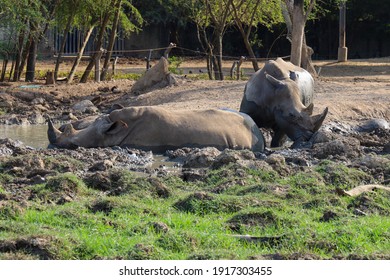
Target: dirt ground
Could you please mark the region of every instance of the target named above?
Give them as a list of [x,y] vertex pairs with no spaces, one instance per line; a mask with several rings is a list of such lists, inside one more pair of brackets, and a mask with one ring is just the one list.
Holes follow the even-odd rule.
[[[390,57],[381,59],[353,60],[343,63],[324,61],[314,61],[316,68],[320,75],[316,80],[314,105],[318,113],[328,106],[329,112],[326,121],[359,121],[372,118],[379,118],[390,119]],[[217,108],[226,107],[238,110],[241,100],[246,80],[239,81],[231,80],[220,81],[198,80],[182,78],[177,86],[173,86],[157,90],[138,96],[127,94],[134,82],[130,80],[120,80],[96,83],[77,84],[69,85],[60,83],[56,85],[45,86],[43,81],[37,81],[42,86],[38,88],[20,88],[20,83],[16,84],[10,83],[10,86],[1,86],[0,91],[11,93],[19,90],[54,95],[56,99],[69,104],[92,96],[101,95],[103,99],[102,102],[107,106],[112,103],[121,103],[125,105],[153,105],[162,106],[174,109],[179,108]],[[197,72],[205,67],[205,62],[188,60],[180,64],[180,69],[184,75],[190,71]],[[128,71],[133,68],[135,72],[142,71],[143,61],[134,62],[119,64],[119,68]],[[250,67],[250,63],[246,62],[242,67],[248,78],[253,72]],[[100,94],[106,90],[115,86],[121,91],[116,94]],[[231,62],[227,61],[225,71],[228,73]],[[51,65],[44,65],[40,67],[47,67]],[[50,111],[55,108],[48,108]]]
[[[144,105],[151,105],[162,106],[174,109],[179,108],[190,108],[194,109],[227,107],[238,110],[246,81],[227,80],[223,81],[197,80],[181,77],[178,85],[153,91],[139,96],[127,94],[134,82],[130,80],[116,80],[98,83],[94,82],[68,85],[64,83],[55,85],[44,86],[44,81],[39,81],[33,85],[24,83],[2,84],[0,91],[8,93],[19,91],[53,96],[60,101],[60,105],[54,107],[49,104],[45,104],[46,109],[34,106],[39,110],[54,114],[60,110],[67,110],[66,105],[70,106],[80,100],[99,96],[99,105],[108,106],[114,103],[120,103],[127,106]],[[316,79],[314,104],[316,113],[322,111],[325,107],[329,107],[329,113],[324,123],[335,121],[350,122],[358,122],[372,118],[382,118],[390,121],[390,57],[381,59],[353,60],[343,63],[328,61],[314,61],[316,68],[320,75]],[[179,69],[185,77],[190,72],[197,73],[205,70],[205,61],[184,60]],[[143,72],[144,61],[131,61],[119,64],[118,69],[128,72]],[[253,73],[250,63],[246,62],[243,67],[246,79]],[[228,75],[231,62],[225,61],[225,74]],[[40,66],[42,70],[53,66],[47,63]],[[110,91],[114,86],[120,90],[115,95]],[[68,67],[70,63],[65,63],[62,68]],[[40,85],[36,89],[29,86]],[[19,88],[26,85],[28,88]],[[18,111],[16,107],[12,111]]]

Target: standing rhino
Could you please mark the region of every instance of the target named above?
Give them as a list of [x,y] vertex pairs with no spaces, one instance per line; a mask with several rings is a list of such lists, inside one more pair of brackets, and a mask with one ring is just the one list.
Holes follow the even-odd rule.
[[274,133],[272,138],[271,147],[276,147],[281,146],[286,134],[294,143],[293,147],[297,147],[304,142],[310,139],[314,132],[319,129],[328,112],[328,107],[320,115],[311,116],[313,111],[313,106],[314,82],[312,76],[305,70],[279,58],[277,59],[268,61],[263,68],[255,73],[246,84],[242,101],[240,107],[240,111],[249,115],[259,127],[271,128]]
[[163,152],[169,149],[175,149],[183,147],[204,147],[211,146],[222,150],[226,148],[235,149],[250,149],[256,152],[264,151],[264,139],[261,132],[250,117],[242,113],[215,109],[190,111],[186,110],[178,111],[169,111],[163,108],[150,106],[148,107],[129,107],[113,111],[107,115],[100,116],[88,126],[79,130],[74,129],[72,125],[68,124],[63,128],[63,132],[55,128],[49,119],[48,124],[48,137],[51,144],[60,148],[95,147],[122,146],[158,152]]

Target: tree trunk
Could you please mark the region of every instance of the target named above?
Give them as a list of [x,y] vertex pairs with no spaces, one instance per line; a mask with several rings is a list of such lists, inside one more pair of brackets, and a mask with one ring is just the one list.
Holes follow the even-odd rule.
[[11,67],[9,75],[8,81],[11,81],[13,74],[14,70],[15,66],[14,68],[15,64],[15,60],[12,60]]
[[290,60],[294,65],[300,66],[301,64],[302,46],[303,42],[305,22],[304,9],[304,0],[295,0],[294,2],[292,24],[292,33],[291,52],[291,56]]
[[9,59],[8,61],[8,55],[7,57],[3,59],[2,70],[0,80],[2,82],[4,82],[5,78],[6,71],[8,63]]
[[[94,54],[93,54],[89,63],[87,67],[80,80],[81,84],[87,82],[89,76],[95,64],[96,60],[96,56],[100,53],[103,43],[103,39],[106,27],[108,23],[110,17],[110,13],[108,11],[105,15],[103,20],[100,25],[100,30],[99,32],[95,50]],[[114,1],[111,1],[112,5],[114,5]]]
[[18,81],[20,75],[19,72],[19,67],[22,59],[23,49],[23,44],[25,36],[25,32],[21,30],[18,39],[18,45],[17,50],[16,57],[13,63],[14,68],[13,66],[14,71],[13,76],[13,81]]
[[63,39],[57,56],[55,68],[54,73],[54,80],[56,81],[58,77],[59,66],[60,64],[61,58],[65,50],[65,48],[67,37],[71,27],[72,22],[74,17],[74,13],[73,13],[69,16],[66,27],[63,34]]
[[[212,80],[214,79],[213,75],[212,56],[212,47],[209,43],[208,41],[206,32],[204,28],[201,28],[199,24],[197,22],[196,26],[197,30],[197,37],[203,51],[203,52],[207,54],[206,59],[207,68],[208,74],[209,79]],[[203,36],[203,41],[202,39]]]
[[316,77],[317,75],[317,73],[312,62],[311,57],[313,53],[313,49],[306,44],[306,36],[304,36],[303,39],[302,51],[301,62],[301,67],[306,70],[311,74]]
[[254,53],[252,46],[250,44],[249,39],[246,35],[244,38],[244,43],[245,45],[251,60],[253,67],[254,71],[258,71],[260,69],[258,64],[257,59]]
[[113,22],[110,36],[109,40],[109,44],[107,50],[106,56],[104,62],[100,80],[103,81],[105,80],[107,75],[108,69],[108,65],[110,61],[111,58],[114,45],[117,32],[117,30],[119,22],[120,9],[122,4],[122,0],[118,0],[116,4],[115,11],[114,21]]
[[[27,41],[25,46],[23,52],[19,67],[18,72],[17,80],[18,82],[21,78],[21,76],[26,65],[30,49],[31,46],[34,39],[33,38],[31,34],[30,34],[28,41]],[[29,32],[31,33],[31,31]]]
[[29,49],[27,62],[26,77],[26,81],[29,82],[34,82],[35,80],[35,70],[37,51],[37,39],[33,38],[30,45]]
[[94,27],[93,25],[86,33],[84,39],[84,41],[73,64],[72,68],[69,74],[67,81],[68,84],[73,82],[71,81],[73,81],[76,70],[81,60],[90,37],[93,31]]
[[[235,21],[241,34],[244,41],[244,44],[248,52],[250,58],[252,62],[253,67],[255,71],[258,71],[259,69],[258,63],[252,47],[249,41],[249,37],[251,32],[254,15],[253,13],[252,15],[252,19],[250,23],[248,25],[248,29],[245,33],[245,30],[243,26],[243,24],[238,13],[237,8],[233,1],[232,0],[231,4],[234,13]],[[254,13],[260,3],[260,0],[257,0],[253,11]]]
[[207,68],[209,79],[209,80],[213,80],[214,79],[213,76],[213,71],[212,56],[211,54],[207,54]]
[[218,47],[217,48],[217,54],[218,55],[214,56],[214,63],[215,69],[214,67],[215,79],[218,80],[222,80],[224,79],[222,69],[222,50],[223,46],[222,44],[223,34],[222,36],[223,31],[218,30],[217,33],[214,38],[214,46]]

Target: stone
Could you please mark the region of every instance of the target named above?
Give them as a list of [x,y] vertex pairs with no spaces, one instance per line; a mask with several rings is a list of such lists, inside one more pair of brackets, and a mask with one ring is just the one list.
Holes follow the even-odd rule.
[[196,149],[189,154],[185,159],[183,166],[185,168],[203,168],[208,167],[212,165],[216,157],[220,155],[221,153],[219,150],[213,147],[208,147],[206,148],[200,149]]
[[84,100],[82,101],[81,101],[72,106],[72,109],[77,112],[83,113],[90,112],[97,112],[98,110],[93,103],[89,100]]
[[130,91],[135,94],[139,95],[146,92],[156,88],[161,88],[177,84],[176,80],[171,74],[168,69],[168,61],[166,58],[162,57],[156,65],[151,68],[142,76],[135,82]]

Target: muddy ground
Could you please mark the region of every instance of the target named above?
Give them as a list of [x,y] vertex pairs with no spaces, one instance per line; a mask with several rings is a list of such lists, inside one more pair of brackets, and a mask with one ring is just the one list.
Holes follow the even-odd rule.
[[[0,208],[12,202],[14,212],[27,206],[35,197],[28,186],[46,183],[54,174],[70,172],[106,193],[111,192],[121,192],[121,188],[112,188],[115,177],[110,170],[117,169],[131,170],[144,177],[164,177],[174,174],[181,177],[185,181],[203,180],[209,171],[232,163],[255,169],[274,170],[281,176],[289,176],[297,172],[310,172],[311,168],[326,160],[358,169],[367,175],[345,187],[349,189],[362,184],[377,184],[386,186],[390,185],[390,58],[342,63],[329,62],[315,62],[319,75],[315,82],[315,113],[321,112],[325,107],[329,107],[329,112],[320,131],[315,136],[312,147],[292,150],[287,143],[284,147],[276,149],[267,148],[264,153],[253,153],[249,151],[219,151],[213,148],[197,149],[180,149],[173,151],[167,151],[165,155],[154,155],[150,152],[116,147],[100,149],[91,149],[79,148],[75,150],[51,149],[36,149],[29,147],[18,141],[6,139],[0,135],[0,170],[5,176],[1,177]],[[107,112],[116,104],[127,106],[153,105],[166,107],[173,110],[180,108],[196,109],[228,107],[234,109],[239,108],[246,80],[252,72],[249,63],[244,64],[245,80],[212,81],[195,79],[190,73],[205,72],[203,61],[190,61],[182,64],[180,70],[183,75],[177,77],[178,85],[151,91],[141,95],[135,95],[129,92],[134,80],[116,80],[98,83],[45,85],[43,80],[33,84],[23,83],[4,83],[0,85],[0,124],[7,125],[11,124],[24,125],[45,123],[47,117],[52,118],[58,126],[62,123]],[[75,198],[71,190],[56,196],[54,192],[50,198],[54,204],[63,204]],[[143,66],[140,62],[120,65],[124,71],[142,72]],[[221,185],[214,193],[219,193],[230,186]],[[166,191],[163,187],[157,187],[157,192],[163,196]],[[328,177],[337,176],[336,171],[330,169]],[[358,208],[361,213],[370,213],[369,209]],[[264,131],[269,145],[269,131]]]
[[[320,74],[315,83],[315,113],[329,107],[329,113],[312,147],[308,149],[290,150],[288,146],[275,150],[267,149],[264,154],[255,154],[248,157],[251,161],[256,162],[275,157],[276,161],[285,162],[284,170],[277,170],[287,175],[296,168],[315,165],[320,160],[327,159],[358,167],[374,176],[378,184],[388,185],[390,181],[390,131],[388,123],[390,119],[390,58],[341,63],[331,62],[316,62],[316,68]],[[214,81],[193,79],[189,73],[204,71],[204,63],[200,61],[182,63],[180,70],[184,74],[178,77],[178,85],[151,91],[141,95],[135,95],[129,92],[134,80],[116,80],[105,82],[67,85],[61,82],[55,85],[45,85],[43,80],[33,84],[22,83],[2,83],[0,91],[0,124],[31,124],[44,123],[48,115],[58,124],[106,112],[115,104],[126,106],[154,105],[175,109],[181,108],[196,109],[228,107],[234,109],[239,108],[246,80],[237,80]],[[14,141],[3,139],[0,143],[0,155],[2,159],[18,155],[31,155],[31,161],[27,167],[24,163],[15,163],[14,173],[20,175],[20,180],[13,187],[14,199],[28,199],[29,194],[24,194],[15,190],[22,190],[24,185],[42,182],[52,173],[49,166],[45,166],[40,159],[45,156],[59,157],[65,155],[83,161],[85,166],[72,166],[72,162],[64,163],[64,170],[74,172],[84,177],[91,173],[117,167],[133,170],[148,175],[165,176],[171,172],[182,172],[182,176],[198,176],[199,170],[190,168],[208,167],[220,164],[220,151],[210,150],[184,149],[168,152],[167,156],[179,163],[153,164],[156,160],[150,152],[115,148],[100,149],[54,150],[36,150]],[[142,71],[142,64],[134,63],[130,65],[122,65],[123,69],[133,68],[135,72]],[[250,64],[245,64],[246,79],[251,73]],[[236,161],[238,157],[226,158],[221,161]],[[268,131],[263,132],[269,137]]]

